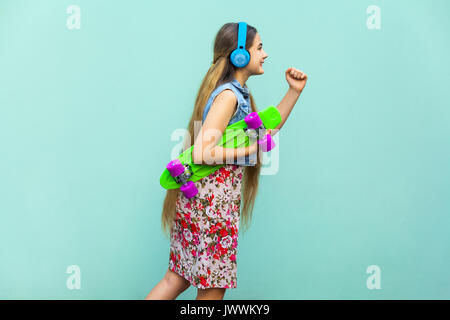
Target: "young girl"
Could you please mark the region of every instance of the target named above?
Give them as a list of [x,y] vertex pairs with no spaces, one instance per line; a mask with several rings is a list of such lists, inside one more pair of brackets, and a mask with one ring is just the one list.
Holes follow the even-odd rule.
[[[226,288],[237,288],[237,246],[240,218],[247,229],[250,220],[258,187],[261,162],[255,160],[258,153],[257,142],[245,147],[232,149],[231,154],[217,144],[222,137],[206,134],[217,129],[222,134],[227,126],[240,120],[250,113],[257,111],[254,100],[245,83],[250,76],[264,74],[263,63],[268,56],[262,48],[260,36],[255,28],[244,23],[226,23],[219,31],[215,38],[213,62],[202,82],[196,98],[194,109],[188,126],[189,134],[186,138],[184,150],[194,144],[193,158],[194,162],[204,164],[225,163],[225,167],[194,183],[199,191],[195,197],[188,199],[177,189],[168,189],[164,203],[162,217],[162,226],[165,233],[170,225],[170,244],[169,267],[163,279],[151,291],[145,299],[174,299],[191,285],[198,288],[197,299],[223,299]],[[307,77],[300,69],[288,68],[285,73],[289,88],[286,94],[277,107],[281,115],[281,122],[274,131],[279,130],[284,124],[306,84]],[[231,53],[237,48],[239,27],[241,30],[240,37],[245,36],[243,42],[251,60],[243,67],[236,66],[230,59]],[[202,120],[202,125],[197,137],[194,137],[194,122]],[[243,190],[243,209],[240,213],[241,195],[241,185]]]

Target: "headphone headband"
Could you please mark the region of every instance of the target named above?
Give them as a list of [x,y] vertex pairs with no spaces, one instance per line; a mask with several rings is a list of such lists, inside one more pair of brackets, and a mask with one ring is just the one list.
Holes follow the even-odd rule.
[[244,22],[239,22],[238,33],[238,49],[245,49],[246,40],[247,28],[247,24]]

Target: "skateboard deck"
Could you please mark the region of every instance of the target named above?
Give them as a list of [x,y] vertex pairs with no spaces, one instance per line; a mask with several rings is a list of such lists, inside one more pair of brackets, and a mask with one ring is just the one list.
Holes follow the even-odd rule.
[[[227,148],[247,147],[250,143],[250,139],[245,131],[247,125],[243,119],[231,125],[226,128],[218,145]],[[213,165],[201,164],[195,164],[192,160],[193,145],[177,157],[183,165],[189,165],[192,174],[189,180],[194,182],[199,180],[218,170],[222,167],[226,165],[226,163]],[[266,129],[274,129],[281,121],[281,116],[278,110],[275,106],[269,106],[261,111],[257,112],[262,121],[263,124]],[[176,182],[174,178],[166,168],[160,177],[160,185],[166,189],[173,189],[180,188],[182,184]]]

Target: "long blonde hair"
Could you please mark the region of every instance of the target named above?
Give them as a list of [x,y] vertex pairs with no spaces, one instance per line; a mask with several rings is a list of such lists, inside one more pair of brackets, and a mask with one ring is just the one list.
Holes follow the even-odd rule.
[[[238,29],[238,23],[225,23],[217,33],[214,44],[214,52],[213,63],[202,80],[201,85],[198,91],[192,115],[188,125],[189,135],[186,135],[183,151],[187,149],[193,145],[196,137],[194,135],[194,125],[195,121],[202,121],[203,112],[207,102],[212,92],[219,86],[224,83],[231,81],[234,76],[234,72],[237,68],[230,62],[229,58],[233,50],[237,47]],[[243,207],[240,215],[243,227],[242,231],[246,231],[250,224],[255,200],[258,188],[261,164],[258,160],[255,166],[245,166],[242,184],[242,191]],[[180,189],[168,189],[164,201],[162,213],[162,228],[167,237],[172,230],[172,223],[176,216],[176,205]],[[255,28],[247,24],[247,35],[245,48],[250,48],[257,32]],[[257,109],[252,94],[249,92],[252,111],[256,113]]]

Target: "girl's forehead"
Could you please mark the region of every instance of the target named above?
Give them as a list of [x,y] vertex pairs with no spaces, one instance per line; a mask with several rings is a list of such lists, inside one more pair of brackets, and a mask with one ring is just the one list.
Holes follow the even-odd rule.
[[260,37],[258,33],[256,33],[253,43],[253,45],[258,46],[261,41]]

